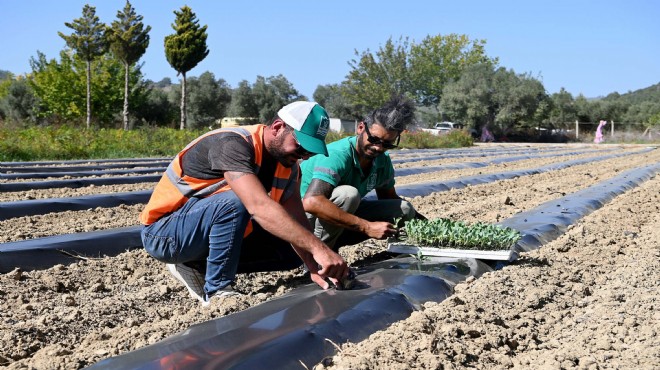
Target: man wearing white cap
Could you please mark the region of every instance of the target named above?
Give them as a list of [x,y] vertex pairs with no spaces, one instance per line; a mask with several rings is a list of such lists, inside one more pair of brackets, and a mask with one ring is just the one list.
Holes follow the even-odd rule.
[[191,294],[205,305],[213,301],[235,293],[230,286],[237,272],[269,271],[293,268],[305,263],[313,281],[326,290],[329,286],[326,278],[335,284],[348,275],[347,263],[312,233],[303,208],[299,192],[299,160],[318,154],[328,155],[324,140],[330,124],[326,111],[316,103],[299,101],[289,104],[281,109],[271,123],[214,130],[199,137],[186,146],[174,159],[157,185],[140,217],[144,225],[141,236],[146,251],[156,259],[165,263],[172,274],[186,286]]

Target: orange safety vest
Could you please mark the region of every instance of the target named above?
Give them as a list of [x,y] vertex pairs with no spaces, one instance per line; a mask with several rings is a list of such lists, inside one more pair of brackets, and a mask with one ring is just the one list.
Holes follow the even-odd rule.
[[[175,211],[181,207],[192,197],[206,197],[232,189],[224,178],[200,179],[183,174],[181,163],[183,155],[203,138],[212,135],[222,135],[230,132],[239,134],[249,143],[253,145],[255,152],[255,162],[258,172],[261,166],[263,155],[263,132],[266,125],[261,124],[234,128],[215,129],[199,137],[186,146],[171,162],[155,188],[148,203],[140,215],[140,221],[145,225],[150,225],[162,217]],[[285,191],[293,183],[299,181],[299,169],[297,165],[291,168],[285,167],[278,162],[269,196],[274,200],[280,202]],[[253,230],[250,222],[244,235],[246,236]]]

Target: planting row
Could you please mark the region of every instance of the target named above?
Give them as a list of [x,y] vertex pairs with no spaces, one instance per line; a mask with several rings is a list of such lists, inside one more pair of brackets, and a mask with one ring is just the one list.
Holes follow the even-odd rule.
[[[371,241],[342,249],[342,254],[360,273],[358,281],[364,284],[363,289],[343,292],[324,292],[306,287],[309,282],[301,271],[240,275],[235,288],[244,295],[219,306],[204,310],[188,297],[184,288],[170,278],[162,266],[139,249],[123,252],[114,257],[78,256],[74,265],[59,265],[39,271],[9,273],[0,276],[0,291],[8,308],[0,315],[3,332],[8,333],[0,344],[0,363],[27,366],[48,365],[61,368],[78,368],[97,363],[99,367],[113,368],[158,361],[197,358],[190,368],[198,368],[201,363],[225,360],[210,356],[207,351],[229,347],[232,358],[248,367],[251,361],[262,361],[265,354],[275,364],[299,365],[300,359],[308,368],[335,349],[324,337],[340,343],[346,340],[357,341],[418,309],[427,301],[439,301],[450,295],[454,284],[492,270],[490,266],[455,260],[430,265],[419,264],[413,259],[374,265],[370,261],[392,256],[384,252],[384,242]],[[398,178],[399,187],[420,211],[430,217],[444,217],[471,222],[500,222],[504,226],[527,230],[523,242],[536,247],[544,243],[548,229],[539,226],[560,224],[550,230],[559,234],[580,217],[570,206],[588,195],[579,191],[593,189],[593,195],[617,196],[609,192],[609,183],[640,168],[639,182],[658,171],[650,163],[660,163],[658,151],[650,150],[617,148],[610,152],[592,152],[562,157],[538,158],[489,165],[481,168],[446,170],[424,174],[424,191],[414,192],[416,180],[403,185],[410,176]],[[72,223],[57,224],[68,219],[99,229],[112,228],[117,219],[127,219],[135,225],[139,204],[133,208],[101,208],[44,215],[21,216],[0,221],[3,230],[23,230],[27,240],[37,234],[58,235],[70,232]],[[438,191],[429,186],[433,177],[438,182],[461,184]],[[558,219],[548,218],[540,224],[531,215],[539,212]],[[130,249],[121,239],[112,239],[119,248]],[[93,217],[109,210],[115,212],[100,219]],[[491,180],[474,182],[480,173]],[[220,319],[225,315],[238,312],[231,320]],[[385,318],[390,310],[404,313]],[[517,226],[507,223],[522,215]],[[588,158],[584,163],[561,163]],[[592,203],[605,204],[609,199],[600,199]],[[299,347],[307,340],[312,348]],[[143,351],[131,352],[157,342]],[[629,191],[631,185],[624,185],[621,191]],[[266,346],[272,348],[271,352],[261,351]],[[564,152],[576,152],[568,146]],[[610,154],[622,155],[599,159]],[[309,357],[301,357],[300,353],[309,353]]]

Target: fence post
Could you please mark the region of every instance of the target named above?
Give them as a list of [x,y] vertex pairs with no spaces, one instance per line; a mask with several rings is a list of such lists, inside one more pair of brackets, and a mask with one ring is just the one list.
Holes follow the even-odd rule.
[[614,122],[613,120],[609,121],[611,122],[611,137],[615,136],[614,135]]
[[575,122],[575,135],[576,141],[579,137],[579,123],[577,119]]

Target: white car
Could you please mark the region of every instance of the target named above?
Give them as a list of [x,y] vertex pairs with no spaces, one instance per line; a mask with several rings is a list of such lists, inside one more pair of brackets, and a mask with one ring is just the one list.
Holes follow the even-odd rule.
[[462,129],[464,125],[447,121],[437,123],[434,125],[434,129],[436,129],[440,131],[448,131],[446,132],[456,129]]
[[[423,131],[431,133],[435,135],[443,135],[448,133],[454,130],[461,130],[465,127],[463,124],[446,121],[442,121],[444,122],[439,122],[434,124],[433,128],[427,129],[420,129]],[[468,131],[473,138],[477,138],[479,136],[476,130],[470,128]]]

